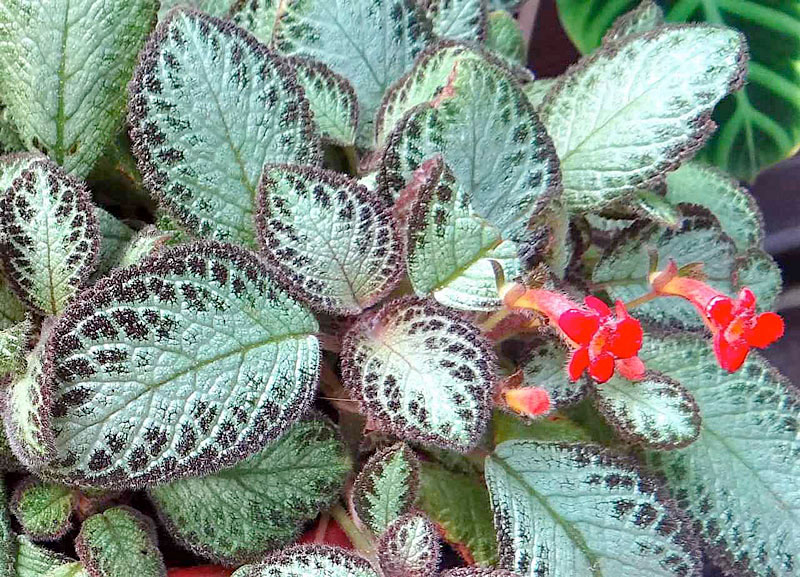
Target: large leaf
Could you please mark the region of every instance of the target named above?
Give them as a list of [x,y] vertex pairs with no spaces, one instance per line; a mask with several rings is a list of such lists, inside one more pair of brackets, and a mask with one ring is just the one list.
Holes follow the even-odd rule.
[[433,25],[433,31],[438,37],[469,42],[479,43],[484,40],[487,30],[487,7],[486,0],[421,0]]
[[10,0],[0,4],[0,69],[0,99],[8,108],[23,141],[28,148],[39,148],[67,170],[83,176],[87,174],[120,127],[125,108],[125,87],[131,76],[136,57],[155,18],[158,4],[155,0],[115,0],[99,4],[91,0],[55,0],[47,2],[32,2],[28,0]]
[[402,244],[396,232],[390,204],[387,200],[347,177],[328,170],[283,165],[265,167],[259,187],[259,209],[256,219],[259,245],[263,254],[286,288],[315,307],[336,314],[356,314],[378,302],[395,284],[402,272]]
[[57,540],[64,536],[72,527],[71,517],[76,498],[76,494],[69,488],[59,484],[39,480],[34,477],[27,477],[17,486],[10,502],[11,509],[21,526],[24,532],[38,541],[45,540]]
[[288,0],[283,3],[275,31],[274,44],[277,49],[287,54],[309,57],[322,62],[351,83],[358,97],[360,122],[358,141],[361,146],[371,147],[373,143],[373,121],[384,93],[389,86],[411,68],[416,57],[432,39],[430,22],[414,0]]
[[436,528],[426,516],[419,513],[410,513],[393,522],[378,542],[378,555],[380,566],[386,577],[429,577],[436,574],[440,560],[440,541]]
[[687,335],[662,336],[648,335],[640,354],[647,365],[680,381],[695,396],[703,421],[699,439],[683,450],[648,454],[648,460],[667,480],[670,491],[691,516],[713,559],[723,566],[729,574],[780,577],[795,576],[800,558],[800,493],[797,482],[800,477],[800,439],[797,435],[800,400],[796,389],[757,354],[751,354],[739,372],[731,374],[719,368],[707,340]]
[[441,159],[436,159],[425,185],[419,192],[408,221],[407,266],[408,276],[416,293],[421,296],[431,295],[445,306],[467,310],[493,310],[503,306],[498,293],[494,266],[499,265],[509,281],[522,275],[522,267],[517,255],[517,245],[512,241],[504,241],[498,229],[476,214],[471,205],[470,196]]
[[[162,252],[141,265],[118,270],[86,292],[65,313],[50,334],[46,347],[47,366],[41,387],[52,404],[52,427],[55,453],[47,468],[48,476],[73,483],[103,487],[134,487],[200,472],[208,473],[232,464],[262,448],[266,442],[277,437],[304,412],[313,395],[319,365],[318,326],[312,315],[277,288],[255,256],[239,248],[211,243],[179,246]],[[38,406],[38,415],[49,415],[49,405]]]
[[157,547],[155,528],[151,520],[132,509],[125,507],[117,507],[90,517],[84,521],[75,542],[76,552],[92,576],[99,577],[119,577],[128,573],[140,577],[166,577],[166,570],[162,556]]
[[171,535],[197,554],[233,565],[262,557],[264,552],[293,540],[298,534],[301,523],[315,517],[342,489],[351,465],[347,450],[330,423],[319,419],[297,423],[276,441],[257,454],[231,468],[207,476],[180,480],[153,488],[148,492]]
[[65,173],[60,167],[48,160],[37,160],[27,165],[19,174],[0,201],[0,223],[6,233],[0,244],[0,256],[6,276],[19,297],[29,306],[38,312],[51,315],[59,314],[94,270],[99,248],[99,230],[90,195],[83,183]]
[[129,120],[134,153],[146,185],[178,223],[196,235],[249,244],[254,244],[253,216],[258,179],[264,162],[317,163],[319,150],[308,103],[287,64],[242,30],[228,23],[189,10],[176,10],[158,26],[142,54],[131,87]]
[[498,446],[486,460],[486,478],[491,497],[499,539],[501,566],[525,577],[557,577],[563,575],[609,576],[622,577],[699,575],[700,555],[689,538],[688,525],[664,498],[663,491],[656,481],[641,474],[630,460],[593,446],[565,445],[527,441],[508,441]]
[[268,558],[260,564],[244,566],[236,571],[231,577],[379,577],[378,573],[373,569],[367,561],[353,553],[340,548],[309,546],[295,546]]
[[747,50],[742,36],[729,29],[707,26],[664,27],[601,49],[569,70],[552,89],[539,113],[555,145],[562,168],[565,199],[572,211],[589,211],[659,182],[667,171],[674,169],[685,158],[695,153],[708,138],[714,126],[710,118],[714,105],[727,94],[742,84]]
[[462,59],[453,66],[449,84],[437,99],[416,108],[399,123],[390,137],[384,155],[380,182],[383,187],[394,194],[403,188],[413,173],[428,158],[440,153],[469,196],[475,212],[496,226],[505,239],[517,240],[524,235],[531,217],[560,192],[560,172],[551,141],[515,80],[499,67],[478,59]]
[[346,335],[342,349],[343,374],[346,385],[357,398],[363,399],[366,414],[383,428],[401,437],[443,447],[466,451],[476,445],[488,419],[494,383],[494,353],[478,329],[459,315],[433,302],[408,297],[392,301],[378,311],[363,319]]

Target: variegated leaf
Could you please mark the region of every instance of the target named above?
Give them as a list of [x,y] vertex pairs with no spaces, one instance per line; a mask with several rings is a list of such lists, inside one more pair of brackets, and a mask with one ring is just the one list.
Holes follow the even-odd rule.
[[486,0],[421,0],[433,25],[433,32],[440,38],[476,43],[482,43],[486,37],[487,19],[487,7]]
[[[623,201],[618,205],[630,209],[636,216],[640,216],[656,222],[663,226],[673,228],[679,226],[681,222],[681,213],[679,209],[668,201],[662,194],[656,192],[645,190],[639,190],[629,199]],[[613,208],[617,208],[616,204]]]
[[378,302],[394,286],[402,271],[402,246],[395,229],[390,202],[344,175],[326,170],[285,165],[265,167],[259,189],[259,209],[256,219],[258,241],[261,251],[287,290],[320,309],[337,314],[356,314]]
[[782,290],[783,284],[781,269],[774,259],[766,252],[758,248],[753,248],[738,256],[736,260],[736,266],[733,277],[733,285],[737,293],[745,286],[751,288],[757,298],[757,308],[762,311],[772,310],[775,306]]
[[199,236],[254,245],[253,216],[258,179],[264,162],[290,162],[314,165],[319,159],[319,148],[308,103],[287,64],[245,32],[229,23],[192,11],[180,9],[161,22],[142,53],[130,90],[129,119],[133,149],[146,185],[179,224]]
[[431,24],[415,0],[288,0],[282,5],[275,31],[274,44],[277,49],[289,55],[302,56],[320,61],[349,81],[355,90],[359,104],[359,120],[358,142],[361,147],[372,148],[374,139],[373,132],[374,118],[386,89],[411,68],[416,57],[432,39]]
[[163,20],[172,9],[181,6],[194,8],[215,17],[225,17],[231,9],[232,0],[160,0],[159,21]]
[[433,302],[407,297],[392,301],[354,326],[344,339],[342,350],[343,373],[345,384],[356,398],[362,399],[366,414],[383,428],[402,438],[466,452],[477,443],[485,428],[489,413],[495,378],[495,356],[489,344],[476,328],[461,316]]
[[97,217],[99,228],[100,241],[96,275],[101,276],[106,274],[117,265],[125,249],[135,234],[135,231],[108,212],[100,208],[95,208],[95,213]]
[[390,137],[384,155],[380,182],[384,189],[394,194],[403,188],[413,173],[427,159],[439,153],[469,195],[475,212],[497,227],[505,239],[516,241],[524,235],[531,217],[560,192],[560,172],[551,141],[518,85],[503,69],[481,60],[464,59],[455,66],[447,87],[436,100],[416,108],[399,123]]
[[235,571],[231,577],[380,577],[366,560],[355,554],[340,548],[313,546],[296,546],[285,550],[268,558],[258,565],[247,565]]
[[151,225],[139,230],[128,243],[120,254],[115,266],[121,268],[135,265],[150,256],[163,249],[172,238],[171,234],[160,230]]
[[449,570],[442,574],[442,577],[515,577],[512,573],[503,569],[481,568],[471,567],[473,568],[462,568]]
[[38,346],[27,358],[27,366],[25,374],[12,382],[8,390],[4,415],[5,430],[10,444],[15,456],[30,469],[35,469],[54,455],[54,445],[51,416],[48,405],[50,400],[48,392],[41,387],[43,366],[41,346]]
[[255,455],[233,467],[208,476],[179,480],[150,489],[149,494],[170,534],[199,555],[233,565],[261,558],[266,551],[288,543],[297,537],[301,524],[314,517],[339,494],[350,471],[351,460],[347,450],[331,423],[321,420],[308,420],[295,424],[280,438]]
[[576,382],[570,382],[566,369],[569,359],[568,350],[562,342],[555,338],[535,337],[530,344],[531,348],[520,366],[523,376],[523,381],[525,386],[544,388],[549,393],[552,409],[560,409],[574,404],[586,397],[588,380],[582,378]]
[[744,38],[734,30],[703,25],[666,27],[602,48],[573,68],[561,78],[540,110],[542,119],[554,143],[561,163],[565,198],[572,211],[590,211],[655,183],[703,145],[715,126],[709,117],[717,101],[742,85],[747,57]]
[[155,19],[158,3],[154,0],[117,0],[99,3],[89,0],[54,0],[46,2],[32,2],[28,0],[10,0],[0,4],[0,67],[4,72],[0,77],[0,99],[7,107],[26,147],[40,149],[68,171],[83,176],[87,174],[121,126],[125,107],[125,86],[130,79],[137,55]]
[[83,522],[80,532],[75,541],[75,547],[79,557],[88,570],[89,574],[95,577],[120,577],[124,575],[135,575],[139,577],[166,577],[166,568],[161,554],[158,549],[155,527],[151,520],[133,509],[126,507],[116,507],[90,517]]
[[[302,415],[314,394],[319,364],[318,325],[311,314],[278,289],[254,254],[228,245],[199,243],[166,249],[139,266],[119,269],[87,291],[64,314],[50,333],[46,346],[47,364],[44,380],[32,390],[45,390],[51,403],[55,453],[45,472],[55,480],[99,487],[135,487],[228,467],[262,448]],[[49,413],[41,407],[29,416],[42,419]]]
[[[271,43],[279,10],[280,0],[234,0],[230,8],[230,18],[234,23],[248,31],[266,45]],[[230,5],[230,0],[218,0],[225,1]]]
[[632,461],[594,446],[567,445],[529,441],[508,441],[498,446],[486,460],[486,478],[491,496],[499,542],[501,566],[525,577],[557,577],[563,575],[614,575],[618,577],[700,576],[700,554],[689,537],[689,527],[671,503],[664,500],[664,493],[657,481],[640,473]]
[[356,479],[353,489],[353,505],[359,520],[378,536],[382,535],[392,523],[409,511],[415,500],[419,484],[419,463],[417,457],[404,442],[375,453],[366,463]]
[[700,438],[683,450],[648,454],[648,460],[666,480],[670,491],[691,516],[711,558],[725,569],[726,574],[765,577],[790,577],[795,575],[800,557],[800,491],[796,480],[800,477],[800,439],[797,434],[800,414],[800,398],[795,387],[784,379],[759,354],[751,353],[741,370],[731,374],[719,367],[706,339],[683,334],[657,336],[653,333],[645,340],[640,355],[647,366],[680,381],[697,400],[702,418]]
[[630,36],[651,31],[660,26],[664,25],[665,21],[664,13],[660,6],[653,0],[642,0],[640,4],[634,9],[617,18],[616,20],[606,33],[602,41],[605,44],[622,40]]
[[4,575],[3,577],[50,577],[49,573],[74,562],[74,560],[32,542],[30,538],[20,534],[16,539],[14,569],[8,576]]
[[53,541],[61,539],[72,527],[72,516],[73,508],[76,503],[76,494],[69,488],[59,484],[42,481],[34,477],[26,477],[16,488],[10,502],[10,508],[26,534],[38,541]]
[[603,384],[593,383],[595,406],[623,439],[650,449],[670,450],[687,446],[696,440],[700,432],[701,421],[697,405],[693,397],[678,381],[650,371],[641,381],[632,382],[618,375]]
[[16,537],[12,528],[9,513],[6,504],[8,497],[5,478],[0,477],[0,499],[2,499],[0,506],[0,577],[19,577],[15,568],[17,553],[17,544]]
[[43,577],[92,577],[81,562],[75,562],[55,567],[46,573]]
[[537,111],[545,101],[545,99],[551,89],[555,86],[558,81],[558,78],[537,78],[537,79],[523,86],[523,91],[532,107]]
[[502,267],[506,280],[510,281],[522,275],[522,267],[517,255],[517,247],[514,242],[503,240],[497,228],[476,214],[471,205],[470,197],[461,183],[456,181],[451,171],[440,159],[436,159],[424,186],[419,192],[408,220],[407,269],[409,278],[416,293],[421,296],[431,295],[445,306],[466,310],[493,310],[503,306],[498,293],[494,265]]
[[436,528],[426,516],[419,513],[410,513],[394,521],[380,538],[378,544],[378,555],[380,566],[386,577],[429,577],[436,574],[438,570],[441,554],[439,537]]
[[90,196],[84,185],[49,160],[41,160],[28,164],[18,175],[0,201],[0,223],[6,233],[0,244],[0,253],[5,273],[16,293],[27,305],[38,312],[51,315],[58,314],[72,298],[94,269],[99,249],[99,229]]
[[348,80],[334,72],[323,63],[305,58],[290,58],[289,61],[296,73],[298,81],[303,88],[317,127],[323,140],[341,146],[353,146],[355,142],[359,118],[358,101],[354,90]]
[[0,330],[0,379],[10,376],[13,376],[25,369],[26,365],[25,359],[31,337],[34,333],[34,325],[30,318],[25,318],[24,320],[5,329]]
[[493,11],[489,16],[486,43],[486,48],[506,61],[512,66],[524,66],[527,59],[525,42],[519,25],[514,17],[505,10]]

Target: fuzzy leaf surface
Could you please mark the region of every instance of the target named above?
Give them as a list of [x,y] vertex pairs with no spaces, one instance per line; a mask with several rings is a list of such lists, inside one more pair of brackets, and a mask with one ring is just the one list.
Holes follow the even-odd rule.
[[546,97],[549,92],[557,82],[558,78],[537,78],[537,79],[523,86],[523,91],[528,99],[533,109],[537,111],[544,102]]
[[746,59],[745,39],[734,30],[699,25],[678,27],[667,27],[602,48],[566,73],[559,81],[540,110],[541,117],[555,145],[561,165],[565,200],[572,211],[590,211],[655,183],[684,159],[693,154],[706,142],[714,126],[710,118],[715,103],[742,84]]
[[22,170],[0,201],[0,223],[7,233],[0,243],[0,253],[5,273],[16,293],[28,306],[45,315],[59,314],[94,269],[99,248],[99,230],[90,195],[84,185],[49,160],[40,160],[32,163]]
[[96,271],[96,276],[103,276],[117,264],[124,250],[135,234],[134,230],[106,211],[100,208],[95,208],[95,213],[97,217],[100,241]]
[[53,479],[99,487],[139,486],[199,473],[209,473],[245,458],[279,435],[306,410],[316,385],[319,363],[318,326],[313,316],[276,286],[254,254],[229,245],[198,243],[166,249],[139,266],[119,269],[87,291],[66,312],[54,328],[46,344],[47,371],[40,388],[51,392],[55,455],[46,472]]
[[262,563],[255,565],[247,565],[237,570],[231,577],[379,577],[378,573],[373,569],[367,561],[353,553],[340,548],[313,546],[296,546],[285,550],[268,558]]
[[282,165],[266,167],[259,187],[259,209],[256,219],[259,247],[270,265],[276,270],[285,287],[316,308],[335,314],[356,314],[373,305],[391,289],[402,271],[402,248],[388,201],[350,178],[327,170]]
[[14,492],[10,504],[11,509],[25,533],[38,541],[46,541],[57,540],[64,536],[72,527],[71,519],[75,498],[73,491],[65,486],[40,480],[34,477],[28,477],[20,483]]
[[24,320],[5,329],[0,330],[0,379],[7,376],[13,376],[25,369],[26,365],[25,358],[29,341],[35,327],[29,317]]
[[124,248],[115,266],[122,268],[135,265],[162,249],[172,238],[172,234],[157,229],[154,225],[149,225],[137,232]]
[[208,476],[184,479],[150,489],[149,494],[170,533],[198,555],[233,565],[262,557],[264,552],[289,542],[297,536],[302,523],[316,516],[341,490],[351,467],[350,458],[334,427],[327,421],[313,420],[296,423],[280,438],[255,455],[233,467]]
[[527,58],[525,41],[518,23],[511,14],[503,10],[493,11],[489,16],[486,43],[487,49],[501,57],[513,66],[524,66]]
[[365,413],[383,428],[402,438],[466,452],[475,445],[483,432],[488,418],[494,381],[495,357],[488,343],[476,328],[461,316],[433,302],[408,297],[391,301],[380,310],[359,322],[346,336],[343,345],[343,373],[345,384],[356,397],[363,400]]
[[515,577],[512,573],[503,569],[481,568],[460,568],[449,570],[442,574],[442,577]]
[[498,446],[486,460],[486,479],[492,501],[499,543],[501,566],[525,577],[554,577],[562,575],[613,576],[622,577],[700,575],[699,553],[686,539],[686,527],[677,511],[664,502],[664,492],[654,479],[642,476],[631,461],[595,446],[565,445],[527,441],[508,441]]
[[587,380],[583,379],[576,382],[570,382],[566,369],[568,362],[568,350],[562,342],[554,338],[544,338],[536,337],[531,342],[531,349],[521,364],[524,385],[544,388],[549,394],[552,408],[558,409],[575,404],[587,395]]
[[628,12],[617,18],[604,36],[602,42],[605,44],[612,42],[621,40],[633,35],[651,31],[665,23],[664,13],[660,6],[653,0],[643,0],[635,9]]
[[440,38],[456,40],[467,42],[481,43],[485,38],[487,30],[487,6],[485,0],[424,0],[426,11],[432,23],[434,34]]
[[775,260],[766,252],[758,248],[754,248],[737,257],[733,281],[736,292],[745,286],[750,288],[757,297],[757,308],[761,311],[773,310],[775,306],[783,288],[782,272]]
[[251,33],[264,44],[270,45],[277,19],[280,0],[236,0],[231,4],[229,0],[225,0],[230,4],[230,17],[233,22]]
[[15,572],[10,573],[10,577],[41,577],[62,566],[70,564],[73,560],[51,550],[33,543],[30,538],[24,535],[18,535],[16,539],[14,568]]
[[37,348],[27,358],[26,371],[20,378],[13,380],[8,390],[4,415],[5,430],[15,456],[29,468],[33,468],[53,457],[53,434],[51,428],[51,416],[47,408],[49,396],[41,385],[43,365],[41,348]]
[[182,9],[173,11],[150,38],[142,54],[130,89],[129,120],[133,151],[147,187],[176,221],[195,235],[250,245],[254,243],[253,217],[258,179],[264,162],[291,162],[301,164],[316,164],[320,155],[308,103],[286,63],[239,28],[198,12]]
[[43,577],[92,577],[85,568],[81,562],[73,562],[56,567],[47,572]]
[[411,513],[394,521],[380,539],[378,545],[378,555],[381,568],[387,577],[429,577],[437,573],[441,554],[439,536],[434,525],[426,516],[419,513]]
[[57,0],[49,2],[32,2],[28,0],[11,0],[0,5],[0,67],[5,71],[0,78],[0,99],[7,107],[26,147],[40,149],[68,171],[83,176],[87,174],[122,124],[125,105],[125,86],[130,79],[137,55],[155,19],[158,3],[154,0],[115,0],[98,4],[92,0]]
[[752,352],[739,372],[731,374],[719,368],[707,340],[693,336],[676,334],[647,338],[639,355],[647,366],[680,381],[696,399],[702,418],[700,437],[690,446],[679,451],[648,453],[647,460],[667,481],[668,488],[692,518],[712,558],[730,574],[789,577],[795,574],[800,554],[800,491],[796,482],[800,472],[800,440],[797,435],[800,401],[796,389],[759,355]]
[[0,577],[17,577],[17,573],[15,570],[16,559],[18,552],[18,547],[16,538],[11,525],[11,521],[8,509],[6,504],[8,497],[5,479],[0,478],[0,497],[4,500],[0,506]]

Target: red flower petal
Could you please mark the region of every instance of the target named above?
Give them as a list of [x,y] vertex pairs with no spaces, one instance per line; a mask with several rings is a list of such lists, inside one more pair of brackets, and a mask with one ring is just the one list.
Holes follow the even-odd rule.
[[721,367],[729,372],[735,372],[741,367],[749,352],[750,347],[745,341],[739,341],[732,343],[726,340],[722,334],[718,333],[714,339],[714,351]]
[[617,323],[614,332],[610,335],[606,349],[619,359],[624,359],[635,356],[641,348],[643,337],[643,332],[639,321],[630,317],[627,317]]
[[734,315],[733,313],[734,305],[733,301],[728,297],[715,297],[708,305],[707,313],[709,318],[722,328],[727,327],[733,319]]
[[550,396],[546,389],[536,387],[525,387],[523,388],[511,389],[505,392],[505,401],[509,408],[519,414],[532,417],[541,415],[545,413],[550,409],[551,403]]
[[585,297],[584,302],[586,306],[595,311],[602,317],[606,317],[610,315],[611,311],[609,307],[601,300],[593,295],[588,295],[590,296]]
[[595,381],[599,383],[603,383],[609,380],[613,376],[615,365],[613,356],[608,353],[602,353],[591,361],[589,370],[590,374]]
[[589,366],[589,355],[587,347],[583,347],[574,351],[570,360],[568,367],[568,373],[571,381],[576,381]]
[[600,325],[599,319],[594,315],[578,309],[570,309],[565,312],[559,317],[558,322],[559,328],[573,341],[579,344],[588,344],[592,337],[597,331]]
[[644,376],[647,368],[638,356],[634,356],[629,358],[617,360],[615,364],[618,372],[628,380],[635,381],[641,380]]
[[750,288],[744,286],[741,290],[738,296],[738,300],[737,305],[740,310],[747,310],[754,311],[756,303],[756,298],[754,294]]
[[746,340],[752,346],[759,348],[764,348],[769,346],[783,336],[785,329],[785,325],[783,319],[775,313],[771,312],[767,312],[759,315],[756,319],[755,326],[746,333]]

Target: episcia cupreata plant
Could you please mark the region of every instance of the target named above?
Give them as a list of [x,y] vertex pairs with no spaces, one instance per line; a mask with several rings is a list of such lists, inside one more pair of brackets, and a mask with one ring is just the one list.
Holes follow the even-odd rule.
[[4,430],[1,438],[0,577],[446,577],[699,577],[706,559],[730,576],[791,577],[800,568],[800,401],[796,390],[757,353],[783,336],[784,322],[772,309],[781,287],[780,271],[763,248],[762,216],[749,193],[730,177],[693,159],[715,129],[710,115],[718,101],[742,87],[748,51],[742,35],[730,27],[666,24],[658,6],[648,1],[613,25],[600,48],[556,78],[537,78],[525,68],[525,41],[514,17],[518,2],[469,0],[197,0],[190,7],[154,1],[8,0],[0,3],[0,355]]

